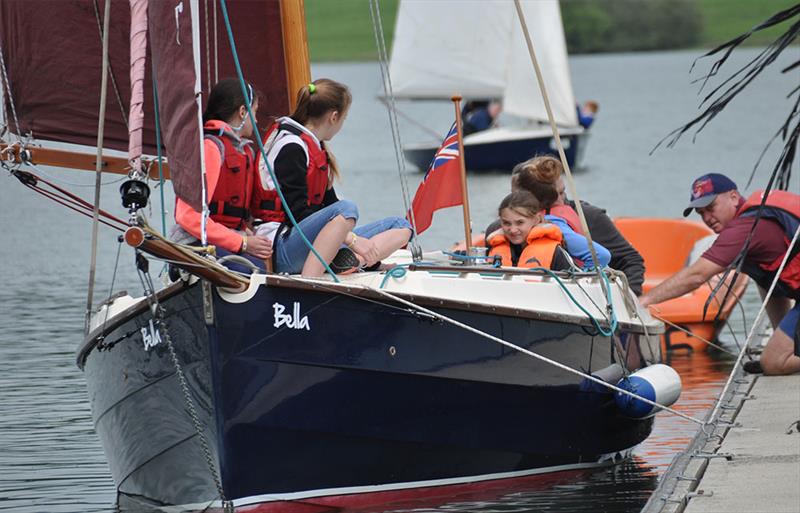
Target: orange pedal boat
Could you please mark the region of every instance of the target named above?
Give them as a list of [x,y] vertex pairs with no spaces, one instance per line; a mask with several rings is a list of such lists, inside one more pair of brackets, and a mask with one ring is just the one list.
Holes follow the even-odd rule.
[[[614,220],[618,229],[643,257],[646,269],[643,290],[648,291],[689,264],[702,254],[694,249],[708,247],[697,243],[708,237],[714,235],[713,231],[700,222],[681,219],[643,218],[619,218]],[[721,287],[715,299],[709,304],[705,318],[703,318],[703,308],[712,290],[719,282],[721,275],[715,277],[707,284],[687,294],[651,307],[650,311],[656,317],[665,321],[666,331],[662,338],[662,348],[666,351],[678,349],[705,350],[709,345],[701,339],[715,342],[731,311],[742,296],[749,280],[742,273],[724,305],[717,326],[714,321],[727,290],[726,286]],[[695,335],[689,335],[672,325],[677,325]]]

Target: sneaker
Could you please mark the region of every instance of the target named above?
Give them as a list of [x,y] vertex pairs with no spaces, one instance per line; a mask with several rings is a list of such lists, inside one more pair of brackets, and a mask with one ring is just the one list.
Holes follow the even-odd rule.
[[336,274],[349,274],[358,270],[360,265],[360,261],[354,252],[348,248],[341,248],[330,263],[330,269]]
[[744,362],[742,366],[744,371],[748,373],[755,374],[763,374],[763,369],[761,365],[760,360],[750,360],[745,362]]

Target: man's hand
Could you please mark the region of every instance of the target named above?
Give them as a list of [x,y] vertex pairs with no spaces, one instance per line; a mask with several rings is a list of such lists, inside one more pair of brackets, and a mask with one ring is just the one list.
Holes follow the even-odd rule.
[[641,305],[646,308],[653,304],[657,304],[662,302],[685,294],[699,287],[713,276],[723,271],[725,268],[702,257],[701,256],[698,260],[688,267],[683,269],[669,278],[647,293],[643,294],[639,299]]

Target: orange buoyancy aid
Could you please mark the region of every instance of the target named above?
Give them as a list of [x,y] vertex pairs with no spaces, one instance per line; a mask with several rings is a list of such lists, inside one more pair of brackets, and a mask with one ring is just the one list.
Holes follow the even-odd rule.
[[209,201],[210,218],[219,223],[231,229],[240,229],[250,217],[249,206],[255,173],[255,153],[252,148],[250,141],[243,139],[229,130],[228,125],[220,121],[212,120],[204,124],[204,138],[214,141],[217,145],[221,154],[221,165],[219,177],[213,194]]
[[[306,172],[307,196],[307,202],[310,206],[322,204],[329,182],[329,162],[327,153],[322,145],[318,145],[311,135],[288,123],[281,123],[279,119],[269,127],[264,138],[264,146],[267,154],[282,130],[300,137],[307,151],[308,157],[308,164]],[[264,188],[264,183],[272,183],[272,180],[265,180],[257,178],[253,187],[254,192],[251,207],[253,217],[264,222],[273,221],[283,223],[286,219],[286,213],[276,189]],[[258,172],[260,173],[265,171],[259,165]]]
[[[543,223],[533,227],[526,237],[527,244],[523,249],[516,266],[523,268],[543,267],[549,269],[553,263],[557,249],[562,244],[563,238],[562,233],[558,227],[549,223]],[[486,238],[490,247],[489,256],[500,255],[502,259],[502,266],[513,266],[511,250],[511,245],[501,229]]]
[[[780,224],[784,232],[784,241],[788,247],[800,223],[800,196],[786,191],[775,190],[770,192],[761,213],[762,217],[772,219]],[[800,240],[795,245],[779,278],[779,288],[784,295],[800,300]],[[785,255],[781,255],[773,261],[765,264],[748,264],[746,259],[742,269],[757,282],[765,290],[769,288],[783,260]],[[760,190],[753,193],[737,210],[736,216],[754,216],[758,214],[764,191]]]
[[578,234],[583,235],[583,230],[576,210],[568,205],[554,205],[549,210],[548,214],[560,217],[566,221],[569,227]]

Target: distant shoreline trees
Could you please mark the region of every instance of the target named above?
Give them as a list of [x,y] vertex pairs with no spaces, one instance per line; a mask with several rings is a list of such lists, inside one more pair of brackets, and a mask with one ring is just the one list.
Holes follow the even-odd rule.
[[702,13],[694,0],[561,0],[561,9],[569,54],[584,53],[654,50],[668,48],[684,48],[696,46],[701,40],[703,25]]

